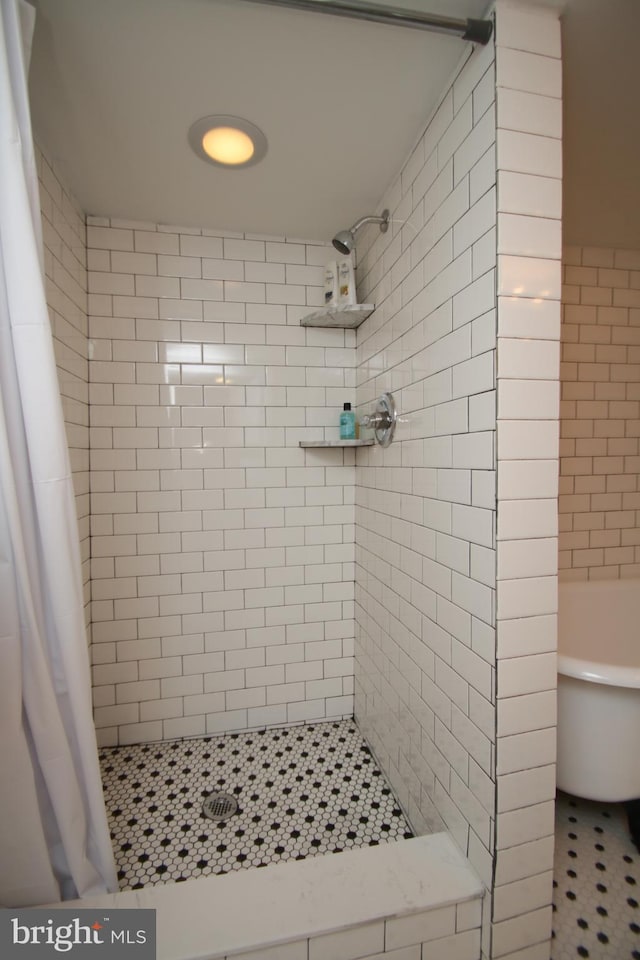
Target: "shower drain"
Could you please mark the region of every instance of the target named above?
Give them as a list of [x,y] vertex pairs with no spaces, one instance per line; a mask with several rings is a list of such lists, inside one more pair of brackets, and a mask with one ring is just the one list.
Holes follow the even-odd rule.
[[215,821],[222,821],[226,820],[236,813],[238,809],[238,801],[232,796],[225,793],[216,793],[207,797],[202,804],[202,811],[205,816]]

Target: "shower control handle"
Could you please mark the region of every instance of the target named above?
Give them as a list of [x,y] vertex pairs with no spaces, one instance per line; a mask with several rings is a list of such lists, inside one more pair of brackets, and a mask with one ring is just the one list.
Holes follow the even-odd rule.
[[361,427],[373,429],[375,438],[380,445],[384,447],[388,446],[391,442],[395,428],[397,419],[397,415],[394,401],[391,393],[385,393],[378,399],[376,407],[372,413],[364,415],[359,422]]
[[389,416],[386,412],[375,412],[370,415],[364,415],[360,421],[360,425],[366,428],[379,429],[385,429],[389,427],[391,423]]

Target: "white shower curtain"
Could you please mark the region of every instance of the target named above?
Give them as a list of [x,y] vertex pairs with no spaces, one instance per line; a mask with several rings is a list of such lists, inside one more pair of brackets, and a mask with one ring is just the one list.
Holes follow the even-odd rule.
[[0,783],[0,906],[30,906],[118,889],[103,801],[92,716],[75,502],[44,289],[38,194],[30,123],[25,68],[33,25],[33,9],[19,0],[0,0]]

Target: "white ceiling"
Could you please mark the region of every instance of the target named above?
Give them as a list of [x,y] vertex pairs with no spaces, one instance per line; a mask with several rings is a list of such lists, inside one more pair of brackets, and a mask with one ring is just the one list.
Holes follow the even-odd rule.
[[[325,240],[363,215],[376,212],[376,204],[412,149],[455,67],[471,45],[454,37],[233,0],[39,0],[30,79],[33,121],[38,140],[60,169],[83,208],[90,214]],[[195,156],[187,144],[187,130],[197,118],[216,113],[237,115],[256,123],[268,137],[268,156],[257,166],[235,171],[216,168]],[[396,4],[459,17],[482,17],[488,0],[390,0]]]
[[[38,9],[31,72],[32,114],[37,138],[88,214],[324,240],[362,216],[376,211],[382,195],[413,147],[449,78],[472,46],[452,37],[235,0],[32,0]],[[636,50],[640,29],[640,0],[532,0],[563,9],[564,104],[564,237],[569,243],[640,247],[640,62]],[[237,114],[261,126],[270,143],[265,161],[244,170],[221,170],[198,159],[187,144],[187,130],[194,120],[211,113]],[[483,17],[488,0],[386,0],[386,4],[463,17]]]

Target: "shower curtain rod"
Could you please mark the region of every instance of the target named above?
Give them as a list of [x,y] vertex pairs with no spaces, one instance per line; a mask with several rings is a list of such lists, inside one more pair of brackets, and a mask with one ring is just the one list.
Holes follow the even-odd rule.
[[408,9],[375,4],[358,0],[251,0],[251,2],[274,5],[380,23],[407,27],[454,35],[475,43],[486,44],[491,37],[493,25],[490,19],[464,19],[441,16]]

